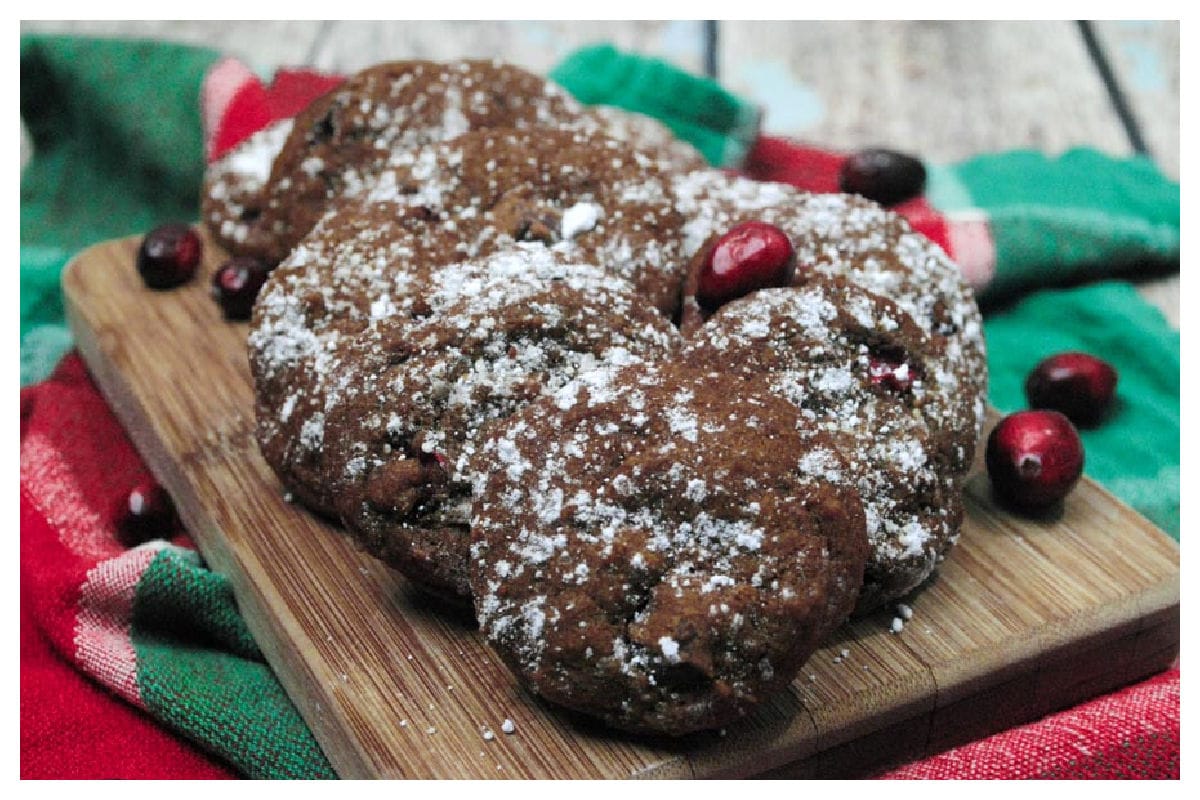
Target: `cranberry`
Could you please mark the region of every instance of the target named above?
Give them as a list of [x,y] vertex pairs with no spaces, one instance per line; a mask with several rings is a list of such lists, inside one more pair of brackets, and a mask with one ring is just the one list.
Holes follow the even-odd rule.
[[866,375],[870,380],[872,386],[880,386],[893,392],[904,392],[911,391],[913,382],[920,379],[918,369],[909,363],[903,347],[883,347],[881,348],[871,348],[866,359]]
[[1008,504],[1022,509],[1037,510],[1047,508],[1065,497],[1075,485],[1082,473],[1084,462],[1083,445],[1076,430],[1068,418],[1056,411],[1034,410],[1014,413],[1001,420],[989,436],[986,448],[986,465],[996,496]]
[[912,384],[912,371],[907,364],[895,362],[872,356],[869,360],[868,374],[872,385],[880,385],[898,391],[908,391]]
[[214,273],[212,281],[212,294],[221,307],[226,318],[232,320],[249,320],[258,293],[270,274],[270,269],[263,263],[253,257],[235,257],[226,262]]
[[1025,385],[1026,396],[1031,407],[1060,411],[1078,425],[1094,425],[1099,423],[1111,406],[1117,381],[1117,373],[1109,364],[1089,354],[1078,352],[1065,352],[1047,358],[1038,364],[1027,378]]
[[168,224],[153,229],[143,239],[137,255],[137,269],[146,285],[153,289],[169,289],[188,282],[195,273],[200,260],[201,244],[199,237],[191,227],[181,224]]
[[700,305],[711,312],[724,303],[762,288],[788,285],[791,281],[796,263],[795,251],[787,234],[774,225],[754,221],[738,224],[701,250],[696,298]]
[[163,487],[153,480],[140,482],[122,499],[115,515],[119,535],[122,542],[129,546],[134,546],[155,538],[166,538],[172,535],[177,524],[177,517],[173,502]]
[[857,194],[886,206],[891,206],[920,195],[924,189],[926,178],[925,168],[919,160],[908,155],[890,150],[877,148],[861,150],[848,157],[843,164],[839,174],[839,185],[843,192]]

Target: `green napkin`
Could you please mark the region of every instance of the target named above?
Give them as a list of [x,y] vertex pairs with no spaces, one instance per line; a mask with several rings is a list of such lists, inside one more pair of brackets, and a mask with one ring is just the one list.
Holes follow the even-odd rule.
[[215,51],[165,43],[30,35],[20,40],[20,112],[33,141],[34,156],[21,175],[21,386],[47,376],[70,344],[57,282],[62,269],[75,252],[93,243],[146,230],[165,221],[196,219],[204,164],[198,91],[205,72],[219,56]]
[[1037,292],[1008,309],[993,311],[984,321],[991,373],[989,398],[1001,412],[1013,412],[1027,407],[1024,391],[1025,376],[1043,357],[1072,349],[1098,355],[1111,364],[1118,373],[1117,399],[1112,414],[1095,428],[1079,430],[1085,449],[1085,473],[1179,540],[1180,531],[1180,334],[1127,283],[1105,282],[1070,290]]

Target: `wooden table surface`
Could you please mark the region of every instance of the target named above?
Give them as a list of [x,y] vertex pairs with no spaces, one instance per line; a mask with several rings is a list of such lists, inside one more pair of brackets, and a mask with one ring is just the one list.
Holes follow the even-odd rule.
[[[1078,23],[1069,21],[939,22],[712,22],[555,22],[106,21],[24,21],[20,31],[159,38],[209,46],[239,57],[264,76],[280,66],[306,65],[342,73],[394,58],[498,57],[543,73],[578,46],[603,41],[664,59],[692,72],[714,74],[725,86],[765,107],[764,131],[841,149],[881,144],[916,153],[938,163],[1002,149],[1032,147],[1052,152],[1084,144],[1118,155],[1147,152],[1169,176],[1179,179],[1180,103],[1180,24],[1176,21]],[[1140,290],[1178,327],[1180,282],[1177,275],[1145,283]]]

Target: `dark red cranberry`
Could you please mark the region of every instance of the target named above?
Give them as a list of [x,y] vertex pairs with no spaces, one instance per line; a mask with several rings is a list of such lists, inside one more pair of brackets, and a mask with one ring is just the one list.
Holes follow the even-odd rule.
[[194,276],[201,257],[201,243],[199,237],[191,227],[181,224],[168,224],[153,229],[143,239],[137,255],[137,269],[145,284],[151,289],[169,289],[187,282]]
[[910,391],[915,380],[919,377],[914,367],[908,363],[902,350],[879,350],[870,352],[868,356],[868,376],[871,384],[901,393]]
[[232,320],[249,320],[258,293],[270,274],[270,269],[256,258],[242,256],[230,259],[214,273],[212,281],[212,294],[221,307],[226,318]]
[[1038,364],[1027,378],[1025,385],[1026,396],[1031,407],[1056,410],[1064,414],[1076,424],[1090,426],[1100,422],[1111,406],[1117,382],[1117,373],[1109,364],[1094,356],[1080,352],[1065,352],[1047,358]]
[[122,499],[115,515],[119,537],[126,546],[134,546],[156,538],[168,538],[174,534],[178,521],[173,501],[163,487],[153,480],[140,482]]
[[858,151],[844,161],[839,174],[839,185],[843,192],[857,194],[886,206],[894,205],[918,196],[923,192],[926,179],[926,171],[921,161],[908,155],[891,150],[875,148]]
[[711,311],[730,301],[762,288],[788,286],[793,276],[796,263],[795,251],[787,234],[774,225],[753,221],[738,224],[701,250],[696,299],[703,308]]
[[1036,510],[1044,509],[1063,499],[1072,489],[1082,474],[1084,457],[1082,441],[1069,419],[1057,411],[1035,410],[1014,413],[1001,420],[989,436],[986,448],[986,464],[995,494],[1002,501],[1019,509]]

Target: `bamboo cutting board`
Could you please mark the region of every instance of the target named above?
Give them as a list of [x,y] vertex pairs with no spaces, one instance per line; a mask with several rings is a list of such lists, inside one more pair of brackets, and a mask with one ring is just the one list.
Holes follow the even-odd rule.
[[[727,730],[669,740],[621,735],[546,705],[523,691],[478,635],[472,620],[446,612],[354,546],[341,531],[289,502],[253,442],[253,398],[245,351],[246,324],[226,323],[208,293],[209,278],[223,257],[207,239],[205,264],[193,284],[169,292],[145,290],[134,268],[137,237],[100,244],[82,253],[64,272],[64,292],[78,347],[143,457],[170,492],[211,568],[229,576],[243,614],[263,651],[340,776],[348,778],[620,778],[631,777],[856,776],[1006,728],[1110,690],[1170,665],[1179,646],[1179,555],[1175,542],[1089,480],[1083,480],[1054,518],[1031,520],[1000,511],[992,503],[986,477],[978,472],[967,482],[967,518],[960,543],[933,582],[909,601],[915,613],[900,633],[893,633],[891,610],[848,624],[810,660],[790,689]],[[505,719],[516,723],[512,734],[500,731]]]

